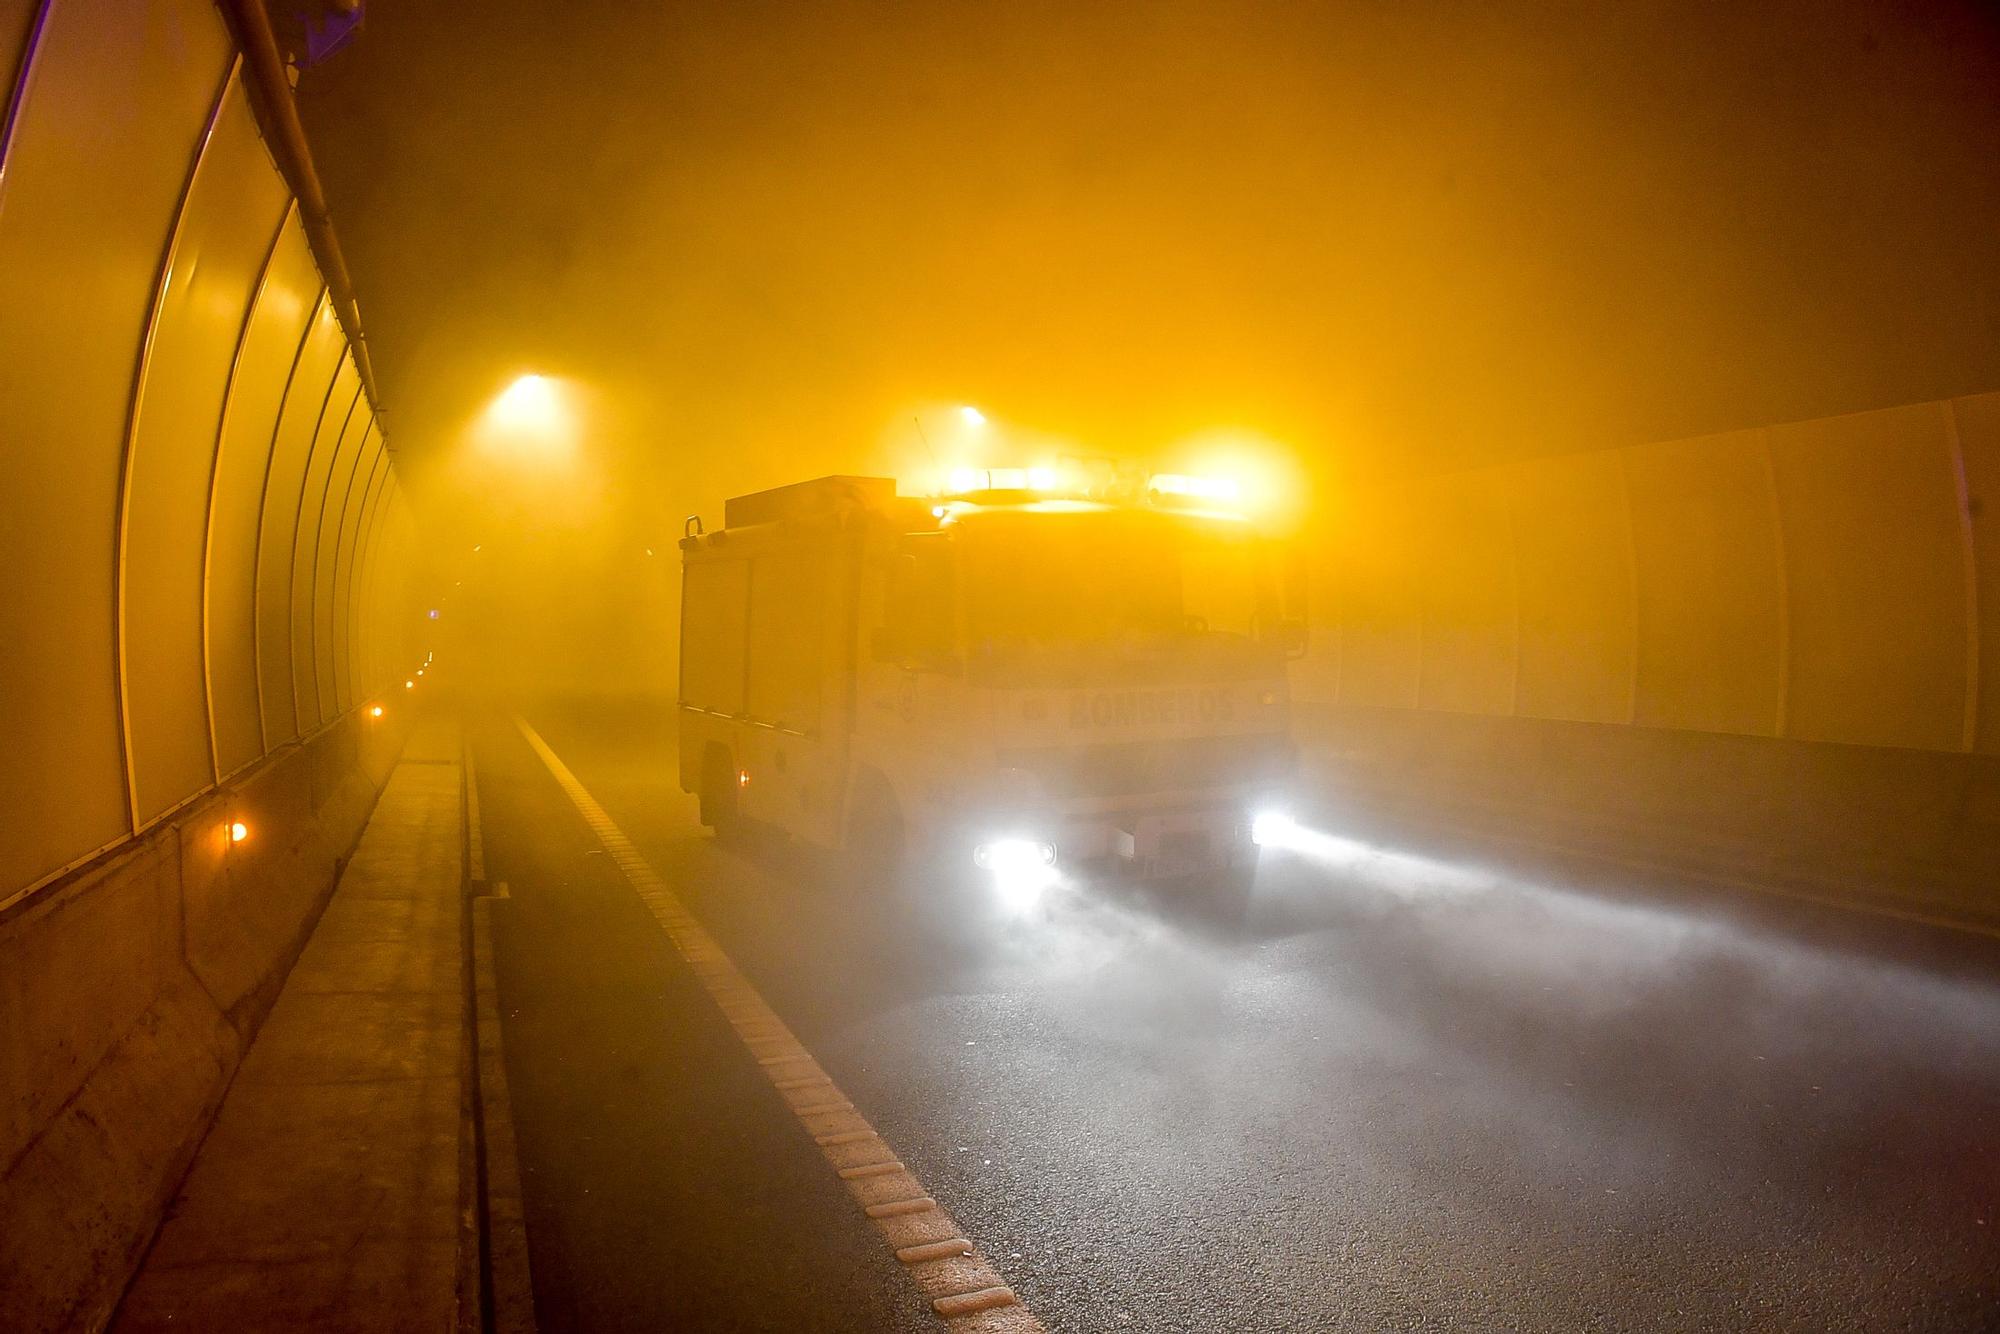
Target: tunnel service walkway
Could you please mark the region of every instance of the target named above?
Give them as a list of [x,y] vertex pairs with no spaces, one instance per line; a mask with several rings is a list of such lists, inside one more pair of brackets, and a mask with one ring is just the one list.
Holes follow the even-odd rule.
[[119,1331],[177,1329],[448,1330],[459,1318],[464,1001],[462,927],[460,748],[456,723],[432,717],[414,733],[332,899],[250,1051],[113,1325]]

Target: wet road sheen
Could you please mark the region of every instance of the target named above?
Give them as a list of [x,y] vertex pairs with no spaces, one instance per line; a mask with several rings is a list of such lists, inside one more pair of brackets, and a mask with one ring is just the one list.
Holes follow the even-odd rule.
[[[720,848],[699,831],[674,780],[670,717],[655,705],[530,707],[529,719],[1050,1330],[1725,1329],[1986,1330],[2000,1325],[2000,986],[1990,944],[1809,909],[1745,905],[1552,865],[1497,864],[1436,834],[1317,819],[1298,849],[1266,857],[1249,925],[1234,929],[1190,907],[1065,888],[1031,918],[1009,918],[976,901],[923,907],[841,887],[793,848]],[[490,878],[511,883],[497,943],[540,1311],[546,1329],[938,1329],[931,1315],[512,726],[499,714],[473,720]]]

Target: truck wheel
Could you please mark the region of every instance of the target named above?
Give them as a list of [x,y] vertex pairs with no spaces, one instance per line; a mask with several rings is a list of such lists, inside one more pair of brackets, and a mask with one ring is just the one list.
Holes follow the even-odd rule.
[[718,840],[732,840],[740,834],[742,822],[737,805],[738,784],[728,753],[719,747],[712,747],[705,757],[702,781],[698,797],[700,822],[713,830]]

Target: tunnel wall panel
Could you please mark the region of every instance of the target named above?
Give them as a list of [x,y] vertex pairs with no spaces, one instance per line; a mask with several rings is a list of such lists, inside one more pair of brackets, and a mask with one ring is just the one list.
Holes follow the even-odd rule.
[[1966,571],[1955,464],[1940,404],[1927,404],[1773,428],[1770,437],[1786,556],[1789,626],[1786,734],[1806,739],[1949,750],[1964,744],[1967,624]]
[[334,584],[333,633],[336,692],[343,712],[359,701],[360,678],[351,661],[352,639],[351,618],[356,549],[363,512],[380,473],[386,468],[388,457],[378,433],[372,430],[364,442],[364,452],[344,505],[336,553]]
[[376,454],[373,418],[363,424],[344,470],[337,469],[323,521],[317,582],[315,638],[321,669],[321,690],[333,716],[351,706],[340,656],[344,648],[340,634],[341,554],[349,512]]
[[1422,658],[1422,606],[1419,509],[1424,497],[1408,489],[1388,488],[1371,496],[1339,525],[1338,538],[1341,564],[1334,584],[1342,618],[1336,629],[1339,697],[1343,703],[1409,708],[1417,704]]
[[343,361],[318,423],[297,496],[288,593],[290,636],[288,658],[293,672],[298,734],[306,735],[319,725],[322,715],[314,634],[316,564],[319,548],[320,521],[333,472],[352,417],[363,408],[358,374],[350,358]]
[[278,426],[270,446],[259,524],[256,582],[257,655],[266,746],[275,746],[299,736],[297,686],[292,650],[292,583],[297,525],[306,468],[323,413],[328,409],[346,353],[346,342],[323,290],[308,331],[300,346],[284,395]]
[[1461,474],[1403,480],[1345,495],[1329,513],[1329,543],[1319,551],[1310,654],[1293,672],[1298,699],[1369,708],[1426,709],[1947,751],[2000,752],[1999,554],[1993,496],[2000,485],[2000,393],[1754,430],[1561,456]]
[[1516,711],[1536,716],[1584,721],[1628,722],[1632,717],[1634,667],[1632,532],[1621,460],[1614,452],[1535,461],[1513,470],[1515,578],[1519,593],[1520,659]]
[[369,663],[366,615],[371,594],[371,555],[369,540],[385,486],[392,470],[392,457],[385,447],[358,517],[349,573],[348,638],[350,665],[357,699],[365,700],[380,693],[380,682]]
[[311,563],[311,630],[313,674],[320,710],[318,722],[321,726],[339,714],[332,628],[335,594],[334,585],[341,518],[372,429],[372,418],[364,397],[359,399],[338,444],[315,521],[316,534]]
[[1632,507],[1636,572],[1637,691],[1634,720],[1644,725],[1751,734],[1776,734],[1780,724],[1783,653],[1781,612],[1784,582],[1768,451],[1762,432],[1743,432],[1637,447],[1625,452]]
[[1970,648],[1976,691],[1974,705],[1974,748],[1982,754],[2000,755],[2000,392],[1952,400],[1951,410],[1964,472],[1964,524],[1974,571],[1971,584],[1977,635]]
[[251,316],[244,327],[217,449],[206,575],[206,639],[218,766],[225,776],[260,758],[264,752],[255,618],[258,533],[273,440],[293,363],[320,292],[319,275],[295,211],[289,211],[267,262]]
[[198,793],[217,777],[209,720],[202,623],[209,503],[224,400],[244,321],[289,195],[264,149],[241,82],[232,77],[222,96],[211,133],[200,153],[165,267],[139,380],[138,401],[127,466],[122,594],[124,672],[135,799],[141,825]]
[[1499,473],[1484,471],[1441,479],[1430,489],[1417,515],[1416,552],[1422,605],[1420,702],[1421,707],[1463,712],[1511,712],[1517,681],[1520,646],[1510,499]]
[[44,22],[0,177],[0,401],[7,405],[0,456],[0,494],[8,497],[13,521],[0,526],[0,566],[9,572],[0,614],[0,721],[10,741],[0,759],[0,895],[11,894],[130,833],[116,667],[115,565],[120,479],[135,363],[177,202],[230,57],[219,19],[208,5],[146,7],[68,0],[53,7]]

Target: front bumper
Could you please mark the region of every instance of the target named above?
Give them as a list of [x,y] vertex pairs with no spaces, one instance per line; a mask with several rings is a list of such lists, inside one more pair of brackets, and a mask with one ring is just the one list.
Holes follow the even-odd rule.
[[1060,864],[1148,879],[1168,878],[1252,866],[1258,851],[1251,838],[1252,809],[1247,802],[1233,801],[1143,808],[1063,816],[1052,831]]

